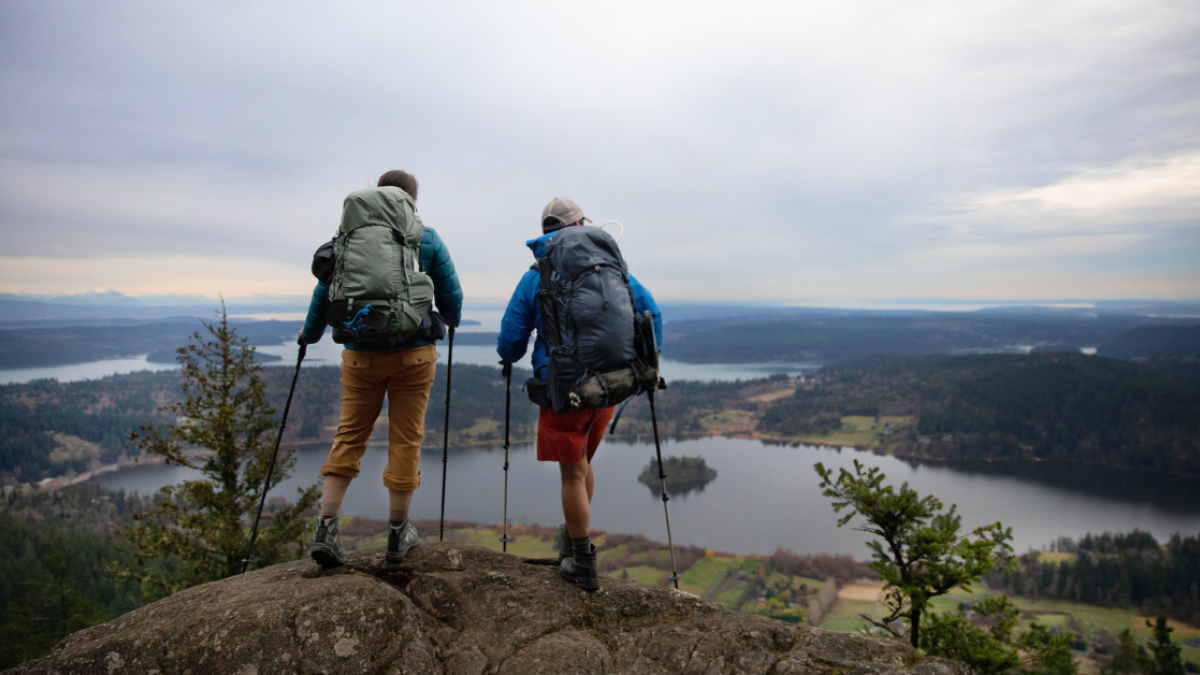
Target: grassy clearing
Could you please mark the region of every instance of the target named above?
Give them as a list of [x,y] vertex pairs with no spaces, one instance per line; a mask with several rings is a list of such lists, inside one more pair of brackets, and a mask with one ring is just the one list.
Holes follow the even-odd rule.
[[[517,556],[529,558],[548,558],[557,557],[557,551],[551,540],[545,540],[531,536],[522,536],[518,535],[513,542],[508,543],[507,552]],[[500,551],[503,547],[499,540],[500,530],[488,528],[452,530],[447,532],[448,538],[483,547],[491,550]],[[428,539],[436,540],[436,536]]]
[[722,591],[714,599],[715,601],[728,609],[737,610],[739,602],[743,594],[743,588],[733,588]]
[[491,438],[496,437],[497,432],[502,430],[500,421],[486,418],[478,418],[472,426],[462,430],[458,430],[460,434],[476,438],[482,437]]
[[651,586],[660,586],[668,579],[669,572],[657,568],[646,566],[633,566],[612,572],[611,576],[619,578],[624,578]]
[[1076,556],[1073,553],[1044,551],[1039,553],[1038,558],[1039,562],[1044,563],[1052,563],[1073,562]]
[[884,417],[876,418],[868,416],[847,416],[842,418],[842,426],[839,430],[820,435],[806,435],[802,437],[797,437],[797,440],[815,442],[845,446],[872,446],[881,444],[886,436],[885,429],[911,425],[914,419],[907,417]]
[[842,426],[839,430],[819,435],[809,435],[799,439],[844,446],[868,445],[871,440],[874,418],[863,416],[847,416],[842,418]]
[[727,574],[734,566],[737,559],[717,557],[713,556],[701,559],[685,572],[680,580],[680,589],[686,585],[692,588],[698,588],[698,590],[689,590],[688,592],[699,594],[716,582],[719,575]]
[[876,602],[852,600],[838,600],[832,607],[822,622],[821,627],[835,631],[850,632],[867,628],[871,625],[858,615],[863,614],[878,618],[878,606]]
[[757,557],[743,559],[740,566],[741,570],[750,574],[755,574],[759,569],[765,567],[768,563],[767,558]]

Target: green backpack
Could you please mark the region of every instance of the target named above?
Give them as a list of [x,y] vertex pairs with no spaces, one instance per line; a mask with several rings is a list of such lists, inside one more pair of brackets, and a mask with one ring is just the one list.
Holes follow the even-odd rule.
[[396,345],[410,338],[421,327],[423,319],[432,306],[434,287],[432,280],[419,266],[419,248],[423,233],[421,219],[416,214],[413,198],[399,188],[387,186],[356,191],[346,197],[338,233],[333,242],[335,264],[328,288],[329,309],[328,318],[335,342],[379,346]]

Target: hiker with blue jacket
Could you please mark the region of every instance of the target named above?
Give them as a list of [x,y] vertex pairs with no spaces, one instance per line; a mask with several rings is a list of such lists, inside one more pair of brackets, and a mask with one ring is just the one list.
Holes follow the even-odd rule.
[[657,354],[661,347],[661,316],[651,293],[628,272],[616,243],[601,228],[583,227],[589,220],[573,200],[556,197],[542,210],[542,236],[526,242],[537,262],[520,280],[504,313],[497,348],[507,378],[511,374],[511,364],[523,358],[532,332],[537,331],[532,357],[534,376],[526,385],[531,399],[540,406],[536,445],[537,460],[558,462],[560,468],[562,506],[566,523],[560,529],[558,543],[561,577],[590,592],[599,588],[595,547],[590,541],[590,505],[595,488],[591,461],[619,402],[658,386]]
[[407,517],[413,494],[420,484],[419,464],[426,408],[435,373],[437,354],[434,343],[444,335],[445,326],[458,327],[463,295],[453,262],[443,240],[414,213],[419,183],[414,176],[402,171],[390,171],[380,176],[378,187],[352,193],[345,201],[342,225],[332,247],[342,259],[330,264],[329,280],[318,280],[299,340],[309,345],[320,340],[327,325],[333,325],[335,341],[345,343],[341,367],[342,397],[340,421],[327,462],[319,469],[323,477],[323,498],[311,557],[325,568],[341,565],[345,559],[338,540],[338,513],[349,484],[359,474],[360,462],[387,395],[389,427],[388,462],[381,479],[389,492],[389,532],[386,557],[389,562],[400,562],[418,542],[418,533]]

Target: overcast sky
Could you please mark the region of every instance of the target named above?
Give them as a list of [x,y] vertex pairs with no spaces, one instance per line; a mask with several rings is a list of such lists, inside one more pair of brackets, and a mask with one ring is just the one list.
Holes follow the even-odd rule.
[[470,301],[505,300],[532,258],[522,242],[539,234],[540,209],[554,196],[571,197],[598,223],[615,218],[626,226],[622,249],[633,271],[660,299],[777,300],[826,303],[854,299],[925,298],[977,299],[1200,298],[1200,3],[1178,2],[579,3],[123,2],[8,0],[0,5],[0,292],[71,293],[112,288],[131,295],[166,293],[303,295],[311,291],[310,253],[337,228],[343,196],[397,167],[421,180],[418,210],[449,246]]

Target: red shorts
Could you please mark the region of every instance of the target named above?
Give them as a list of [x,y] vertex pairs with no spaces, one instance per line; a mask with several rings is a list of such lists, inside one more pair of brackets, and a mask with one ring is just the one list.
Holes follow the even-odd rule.
[[603,409],[594,409],[559,415],[546,408],[540,409],[537,432],[537,460],[542,461],[571,462],[580,461],[585,458],[590,461],[602,439],[614,412],[614,407]]

